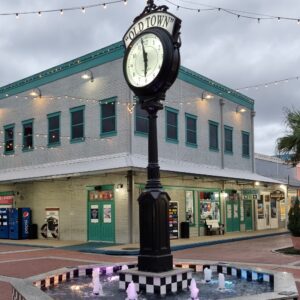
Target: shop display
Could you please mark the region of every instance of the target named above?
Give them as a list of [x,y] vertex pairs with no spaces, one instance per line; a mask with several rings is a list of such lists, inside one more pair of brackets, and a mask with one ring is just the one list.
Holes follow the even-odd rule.
[[178,202],[172,201],[169,204],[169,225],[170,239],[178,239]]
[[219,193],[215,192],[201,192],[199,193],[200,201],[200,219],[205,219],[220,220],[220,208],[219,197]]
[[193,191],[186,191],[185,194],[185,205],[186,221],[190,223],[188,224],[194,224],[194,198]]

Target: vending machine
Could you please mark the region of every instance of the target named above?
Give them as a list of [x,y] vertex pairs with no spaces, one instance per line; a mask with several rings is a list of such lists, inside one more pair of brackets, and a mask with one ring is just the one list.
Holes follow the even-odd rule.
[[31,212],[30,208],[11,208],[9,211],[9,238],[12,239],[25,239],[29,238],[29,231],[31,223]]
[[3,239],[8,239],[9,237],[9,209],[7,208],[0,208],[0,238]]

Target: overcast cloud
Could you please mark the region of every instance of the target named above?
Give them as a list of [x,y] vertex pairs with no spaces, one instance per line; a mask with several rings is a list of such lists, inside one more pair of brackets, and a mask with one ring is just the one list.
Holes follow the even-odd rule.
[[[198,12],[179,9],[162,0],[157,0],[155,4],[165,4],[170,7],[170,11],[182,19],[182,43],[181,53],[183,65],[233,89],[300,75],[298,68],[300,61],[300,26],[294,21],[265,20],[260,22],[240,18],[220,12]],[[18,20],[13,16],[0,16],[0,86],[2,86],[121,40],[126,30],[132,22],[133,18],[141,12],[147,2],[143,0],[128,0],[127,7],[120,3],[107,6],[107,10],[100,7],[87,10],[84,15],[81,11],[67,12],[62,16],[57,13],[49,13],[41,16],[33,15],[21,16]],[[299,109],[300,79],[263,88],[240,91],[255,100],[255,152],[273,155],[275,150],[275,140],[285,132],[283,107]],[[182,6],[196,7],[193,2],[227,8],[285,17],[300,18],[300,0],[200,0],[173,0],[171,1]],[[1,0],[0,5],[0,13],[43,10],[87,5],[106,1],[56,0],[49,1],[27,0]]]

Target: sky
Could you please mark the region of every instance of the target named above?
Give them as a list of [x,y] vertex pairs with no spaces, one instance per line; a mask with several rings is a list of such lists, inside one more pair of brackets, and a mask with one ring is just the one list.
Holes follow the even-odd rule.
[[[155,4],[169,6],[169,11],[182,19],[182,35],[181,59],[182,65],[233,89],[251,86],[261,85],[257,88],[243,89],[239,91],[255,100],[255,152],[273,156],[276,152],[276,139],[286,133],[284,109],[300,109],[300,73],[298,69],[300,62],[300,25],[294,20],[284,20],[283,17],[300,18],[300,0],[156,0]],[[107,5],[106,10],[102,6],[84,10],[66,11],[61,16],[59,12],[49,13],[21,15],[22,12],[82,7],[97,3],[102,4],[112,0],[53,0],[49,1],[33,0],[0,0],[0,13],[19,13],[19,19],[14,16],[0,16],[0,87],[114,43],[121,40],[126,30],[132,23],[134,17],[141,13],[146,4],[146,0],[128,0],[128,4],[118,3]],[[281,18],[258,21],[226,13],[222,10],[204,11],[210,6],[247,12],[237,14],[259,17],[253,13],[276,16]],[[273,84],[269,84],[265,88],[265,83],[277,81],[288,78],[296,78],[299,74],[299,80],[294,79]],[[187,10],[182,7],[192,8],[197,10]]]

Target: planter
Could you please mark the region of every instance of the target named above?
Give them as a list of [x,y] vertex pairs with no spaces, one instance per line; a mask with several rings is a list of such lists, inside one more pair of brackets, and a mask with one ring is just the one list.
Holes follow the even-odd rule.
[[291,235],[291,237],[294,249],[300,250],[300,237],[298,237]]

